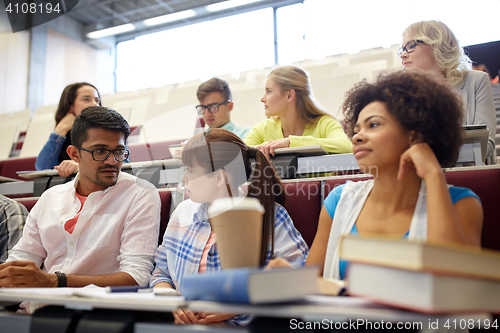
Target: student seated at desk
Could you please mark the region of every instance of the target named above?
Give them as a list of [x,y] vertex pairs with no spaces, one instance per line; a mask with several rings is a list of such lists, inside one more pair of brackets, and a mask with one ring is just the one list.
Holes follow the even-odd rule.
[[208,128],[222,128],[230,131],[234,133],[240,138],[244,138],[250,130],[250,127],[244,127],[236,126],[235,124],[230,118],[231,111],[233,110],[234,104],[232,100],[232,94],[228,83],[224,80],[217,78],[213,78],[199,85],[197,92],[197,98],[200,104],[196,106],[196,108],[198,115],[203,117],[205,123]]
[[317,106],[313,99],[309,79],[305,71],[295,66],[285,66],[274,69],[268,76],[265,87],[265,93],[261,100],[264,104],[265,115],[270,118],[262,121],[253,128],[244,139],[246,145],[257,146],[266,156],[273,155],[276,148],[297,147],[302,146],[321,145],[328,153],[352,153],[352,144],[342,128],[341,124]]
[[489,138],[486,156],[489,164],[496,164],[495,138],[497,123],[491,85],[488,74],[483,72],[471,69],[471,61],[462,48],[454,34],[447,25],[439,21],[431,20],[414,23],[406,28],[403,34],[402,46],[398,51],[403,67],[407,70],[419,69],[433,74],[448,81],[462,97],[463,125],[477,125],[482,124],[487,125],[489,132]]
[[[282,184],[267,159],[258,149],[249,147],[235,134],[224,129],[213,128],[198,134],[189,140],[182,152],[182,160],[186,168],[183,178],[186,193],[191,198],[180,203],[173,213],[168,224],[162,243],[155,255],[156,266],[150,282],[151,286],[178,289],[185,274],[220,271],[221,269],[215,234],[212,232],[207,213],[207,206],[217,198],[236,197],[242,192],[240,186],[250,180],[247,196],[257,198],[264,207],[262,243],[260,254],[260,265],[265,266],[272,257],[285,257],[292,265],[299,266],[305,259],[309,249],[284,207],[285,194]],[[247,316],[241,315],[234,318],[235,314],[196,314],[186,308],[173,313],[176,324],[199,323],[203,324],[224,321],[230,325],[238,326]],[[249,158],[254,158],[256,162],[254,172]]]
[[[317,232],[306,263],[322,265],[324,278],[343,279],[346,264],[339,260],[339,242],[342,235],[357,234],[361,236],[373,234],[413,240],[460,243],[480,247],[480,242],[483,214],[480,200],[471,190],[447,185],[442,168],[454,165],[462,142],[463,129],[461,125],[462,117],[461,104],[452,89],[419,71],[402,71],[382,76],[374,83],[361,82],[349,91],[343,108],[348,131],[352,138],[354,153],[360,169],[373,175],[373,180],[346,183],[333,189],[325,200],[320,216]],[[270,263],[271,268],[287,264],[282,259]]]
[[22,236],[22,234],[28,212],[25,206],[18,202],[0,194],[0,263],[5,262],[9,255],[12,249],[17,243]]
[[92,106],[101,105],[100,95],[96,87],[86,82],[81,82],[68,85],[63,91],[55,116],[56,126],[54,130],[50,135],[48,140],[42,149],[37,158],[35,165],[36,170],[57,169],[60,177],[68,177],[74,172],[78,170],[78,164],[71,159],[65,150],[72,144],[71,137],[71,128],[76,117],[80,115],[83,109]]
[[126,141],[130,131],[129,125],[121,115],[113,110],[98,106],[86,108],[75,120],[72,129],[72,145],[68,147],[68,155],[79,165],[79,172],[74,180],[51,188],[44,192],[29,214],[23,232],[23,236],[11,252],[5,264],[0,264],[0,287],[81,287],[91,284],[101,286],[148,285],[153,265],[159,229],[161,203],[158,192],[154,186],[146,181],[120,171],[123,162],[127,157]]

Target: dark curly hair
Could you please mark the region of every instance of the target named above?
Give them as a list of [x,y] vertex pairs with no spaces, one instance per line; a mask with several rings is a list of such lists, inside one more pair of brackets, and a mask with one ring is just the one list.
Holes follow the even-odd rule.
[[439,79],[418,71],[399,71],[380,74],[375,83],[369,83],[364,80],[358,83],[346,93],[346,99],[342,105],[342,109],[344,114],[347,134],[351,137],[360,113],[365,106],[375,101],[383,102],[390,113],[397,118],[403,128],[409,131],[414,131],[421,136],[422,141],[429,144],[442,167],[449,167],[454,165],[458,157],[460,147],[463,143],[464,131],[462,125],[463,112],[461,102],[458,95],[454,92],[452,87]]

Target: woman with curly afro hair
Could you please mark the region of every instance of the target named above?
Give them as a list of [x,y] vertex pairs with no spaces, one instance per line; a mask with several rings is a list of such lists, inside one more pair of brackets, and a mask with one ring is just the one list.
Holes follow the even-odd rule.
[[[343,279],[347,263],[339,259],[339,243],[342,235],[375,235],[412,240],[447,243],[459,243],[479,247],[483,216],[481,201],[471,190],[447,185],[442,168],[455,164],[462,141],[463,131],[461,124],[462,113],[460,103],[452,88],[421,72],[398,72],[380,76],[375,83],[360,82],[348,92],[343,108],[348,135],[352,137],[354,155],[361,169],[375,177],[367,181],[349,182],[333,189],[325,200],[320,216],[317,232],[306,263],[320,265],[326,278]],[[273,267],[286,265],[281,258],[269,265]]]

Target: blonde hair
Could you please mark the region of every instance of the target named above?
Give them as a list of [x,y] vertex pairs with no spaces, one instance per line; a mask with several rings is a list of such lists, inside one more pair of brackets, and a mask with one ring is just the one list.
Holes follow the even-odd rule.
[[272,79],[277,83],[280,88],[282,93],[294,89],[296,96],[296,107],[300,118],[303,123],[307,125],[310,125],[318,121],[321,116],[330,116],[318,106],[314,99],[308,75],[304,70],[296,66],[283,66],[275,69],[267,76]]
[[453,84],[459,83],[463,78],[466,72],[472,68],[472,63],[469,57],[465,54],[463,49],[459,44],[458,40],[448,26],[441,22],[436,20],[428,20],[415,23],[406,28],[403,34],[408,34],[412,39],[419,40],[431,46],[436,63],[441,70],[445,73],[445,77]]

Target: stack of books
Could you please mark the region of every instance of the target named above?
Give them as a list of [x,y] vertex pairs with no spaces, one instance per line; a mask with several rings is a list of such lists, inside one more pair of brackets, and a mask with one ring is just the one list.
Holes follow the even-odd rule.
[[350,295],[362,296],[376,302],[427,313],[442,313],[475,311],[500,313],[500,252],[457,245],[440,245],[402,240],[392,240],[381,238],[346,236],[342,241],[340,249],[340,258],[350,261],[347,271],[347,290]]

